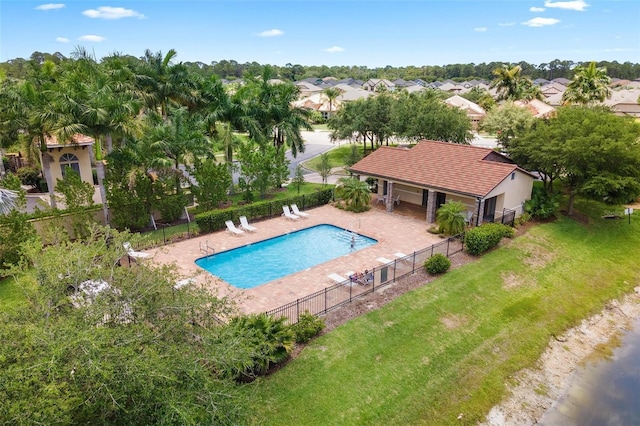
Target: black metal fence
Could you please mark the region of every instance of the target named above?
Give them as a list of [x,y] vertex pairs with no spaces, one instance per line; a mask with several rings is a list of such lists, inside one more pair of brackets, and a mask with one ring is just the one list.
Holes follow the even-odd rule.
[[[464,233],[463,233],[401,258],[397,258],[381,266],[368,270],[368,278],[357,280],[347,279],[341,282],[269,311],[265,314],[277,317],[286,317],[291,324],[298,322],[300,315],[306,312],[313,315],[321,315],[348,303],[372,293],[376,290],[396,282],[424,267],[424,262],[433,255],[439,253],[449,257],[464,250]],[[494,218],[491,222],[513,226],[515,221],[515,210],[504,209],[502,215]]]
[[306,312],[315,315],[323,315],[331,310],[365,296],[381,288],[390,285],[424,267],[424,262],[433,255],[439,253],[449,257],[463,250],[463,233],[403,257],[394,259],[388,263],[369,269],[368,277],[358,280],[347,279],[343,282],[336,284],[267,312],[268,315],[279,317],[285,316],[291,324],[296,323],[302,314]]

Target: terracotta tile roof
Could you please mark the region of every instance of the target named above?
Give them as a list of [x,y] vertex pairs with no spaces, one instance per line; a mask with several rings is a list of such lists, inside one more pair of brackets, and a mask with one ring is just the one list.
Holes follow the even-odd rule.
[[90,144],[94,143],[94,138],[81,134],[77,134],[72,137],[71,141],[60,143],[54,135],[49,136],[45,140],[46,145],[50,147],[56,147],[69,145],[74,144],[79,144],[83,145]]
[[527,173],[507,158],[491,149],[466,145],[424,140],[410,149],[383,146],[353,165],[350,169],[353,173],[382,178],[396,182],[401,182],[428,188],[479,197],[483,197],[516,170]]

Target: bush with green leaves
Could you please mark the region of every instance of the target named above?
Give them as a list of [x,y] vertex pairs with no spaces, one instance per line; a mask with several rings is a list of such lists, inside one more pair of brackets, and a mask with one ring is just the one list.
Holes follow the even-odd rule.
[[442,205],[441,205],[436,214],[436,222],[438,225],[438,229],[443,233],[447,235],[456,235],[462,233],[465,227],[465,217],[464,212],[466,212],[466,208],[463,203],[456,201],[449,201]]
[[41,179],[40,171],[36,168],[32,167],[20,167],[16,172],[17,175],[20,179],[23,185],[32,186],[38,187]]
[[238,364],[236,368],[232,373],[236,380],[252,380],[258,375],[265,374],[272,365],[285,361],[293,350],[295,342],[293,330],[286,323],[286,317],[276,318],[263,313],[234,317],[229,324],[232,330],[236,332],[238,337],[243,343],[244,347],[242,351],[251,354],[251,364],[244,363]]
[[290,326],[294,334],[296,343],[305,343],[317,336],[318,336],[325,326],[325,322],[323,318],[316,317],[307,311],[305,311],[299,318],[297,323]]
[[424,266],[425,270],[430,274],[435,275],[445,273],[451,267],[451,262],[449,258],[439,252],[438,254],[435,254],[425,261]]
[[466,232],[464,242],[468,253],[475,256],[479,255],[489,250],[497,245],[501,240],[504,237],[512,238],[515,234],[515,230],[509,226],[497,223],[487,223]]
[[232,177],[226,164],[217,164],[214,159],[195,160],[193,175],[198,183],[198,185],[191,188],[197,199],[199,207],[208,210],[218,207],[219,204],[227,200],[227,192],[232,184]]
[[555,216],[560,204],[559,201],[559,195],[553,193],[543,187],[535,186],[532,192],[532,197],[524,203],[524,211],[529,214],[534,218],[544,220]]

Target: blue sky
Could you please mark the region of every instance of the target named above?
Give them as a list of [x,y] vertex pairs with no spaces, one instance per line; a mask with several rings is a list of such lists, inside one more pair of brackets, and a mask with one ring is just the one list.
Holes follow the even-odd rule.
[[493,61],[543,63],[556,59],[577,61],[608,60],[640,62],[640,0],[424,0],[402,1],[378,0],[326,0],[321,2],[301,0],[208,0],[112,1],[54,0],[50,2],[23,0],[0,0],[0,62],[19,57],[27,58],[35,51],[54,53],[58,51],[67,56],[78,46],[83,46],[99,59],[113,52],[142,56],[146,49],[165,52],[172,48],[178,52],[177,61],[200,61],[206,63],[231,58],[241,63],[255,61],[262,64],[351,65],[374,67],[489,62]]

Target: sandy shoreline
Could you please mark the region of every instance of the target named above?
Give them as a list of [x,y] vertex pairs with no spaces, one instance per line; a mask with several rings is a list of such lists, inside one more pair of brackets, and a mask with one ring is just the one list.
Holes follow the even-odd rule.
[[549,408],[566,394],[573,375],[580,363],[592,354],[598,345],[606,343],[616,334],[628,328],[633,320],[640,318],[640,287],[636,287],[633,292],[619,302],[615,300],[608,303],[603,312],[582,321],[580,325],[569,330],[561,336],[551,339],[547,349],[540,358],[537,368],[520,371],[514,378],[516,385],[509,388],[510,396],[498,405],[492,408],[483,425],[497,426],[510,425],[535,425]]

